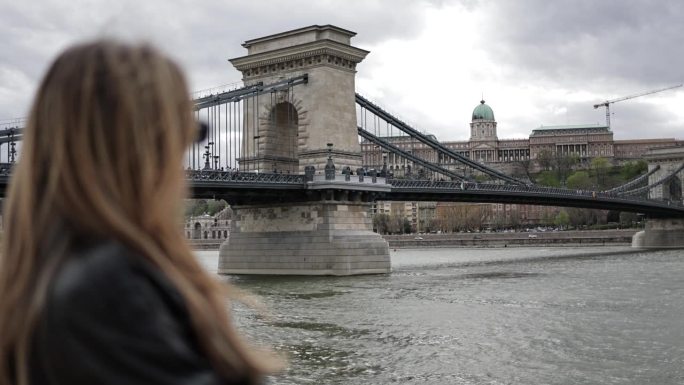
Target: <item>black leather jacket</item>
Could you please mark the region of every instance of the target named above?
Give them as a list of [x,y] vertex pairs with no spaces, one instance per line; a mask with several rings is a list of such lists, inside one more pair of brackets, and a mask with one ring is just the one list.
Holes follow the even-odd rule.
[[51,283],[44,310],[34,335],[30,367],[31,385],[119,385],[157,384],[182,385],[248,384],[247,380],[228,381],[218,376],[198,347],[183,300],[167,278],[147,262],[135,256],[130,250],[116,242],[104,242],[83,249],[71,255],[61,267]]

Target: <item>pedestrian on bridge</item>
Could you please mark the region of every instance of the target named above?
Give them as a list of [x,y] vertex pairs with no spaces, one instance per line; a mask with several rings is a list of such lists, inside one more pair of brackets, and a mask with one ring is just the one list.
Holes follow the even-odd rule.
[[249,349],[231,323],[226,296],[230,289],[213,278],[200,265],[182,235],[181,216],[184,193],[183,155],[198,133],[184,76],[177,65],[149,45],[126,44],[109,41],[97,41],[73,46],[62,53],[50,67],[39,88],[27,122],[21,157],[12,177],[4,211],[5,225],[0,263],[0,384],[26,385],[135,384],[252,384],[281,364],[277,357]]

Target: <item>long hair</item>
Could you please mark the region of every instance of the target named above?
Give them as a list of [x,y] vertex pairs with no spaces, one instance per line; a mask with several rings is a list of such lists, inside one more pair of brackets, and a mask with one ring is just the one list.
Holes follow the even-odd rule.
[[197,131],[185,79],[178,66],[149,45],[130,45],[107,40],[101,40],[75,46],[62,53],[51,66],[40,85],[26,125],[20,159],[14,170],[5,207],[5,228],[0,259],[0,384],[29,384],[28,366],[32,334],[41,315],[49,282],[62,259],[68,257],[68,241],[75,236],[101,237],[115,239],[125,244],[165,274],[183,296],[199,344],[218,373],[227,377],[239,375],[255,379],[274,368],[275,361],[259,357],[243,343],[232,326],[228,313],[225,287],[203,270],[183,237],[180,224],[185,186],[182,166],[185,149],[195,139]]

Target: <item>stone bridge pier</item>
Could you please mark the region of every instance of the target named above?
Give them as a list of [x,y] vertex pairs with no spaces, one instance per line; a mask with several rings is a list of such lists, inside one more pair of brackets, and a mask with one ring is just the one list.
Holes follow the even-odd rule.
[[[649,172],[659,164],[661,168],[649,177],[649,185],[678,170],[677,174],[662,184],[654,187],[649,192],[649,198],[665,201],[674,205],[680,205],[684,204],[682,193],[682,184],[684,180],[684,170],[680,170],[684,160],[684,147],[677,146],[651,149],[643,156],[649,163]],[[684,218],[647,218],[645,230],[634,235],[632,246],[637,247],[662,248],[684,248]]]
[[[234,215],[229,239],[220,247],[219,272],[229,274],[318,275],[343,275],[388,273],[391,268],[387,241],[373,231],[368,207],[377,194],[390,188],[381,181],[353,180],[340,174],[341,170],[356,170],[361,166],[362,158],[358,138],[355,99],[355,68],[369,52],[350,45],[354,32],[329,25],[317,25],[246,41],[243,45],[248,51],[247,56],[231,59],[231,63],[242,73],[245,85],[261,82],[267,84],[306,74],[309,83],[270,95],[263,95],[245,103],[243,112],[242,158],[238,159],[241,171],[296,173],[315,170],[304,195],[280,199],[251,197],[243,197],[230,202]],[[331,162],[334,157],[334,168],[328,171]]]
[[334,189],[322,186],[322,190],[310,190],[309,199],[287,204],[263,202],[237,202],[231,205],[234,217],[229,239],[220,247],[219,273],[228,274],[311,275],[348,275],[389,273],[390,263],[388,244],[379,234],[374,233],[368,212],[375,193],[371,191],[354,191],[352,186],[347,186],[352,190]]

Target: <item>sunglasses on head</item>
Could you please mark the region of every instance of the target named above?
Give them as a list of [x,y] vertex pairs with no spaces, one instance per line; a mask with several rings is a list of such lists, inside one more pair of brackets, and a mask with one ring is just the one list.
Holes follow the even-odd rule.
[[209,130],[208,124],[202,121],[197,121],[197,131],[195,141],[196,143],[200,143],[206,140],[207,138],[208,132],[208,128]]

